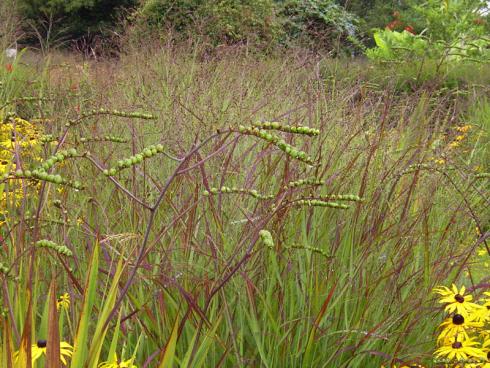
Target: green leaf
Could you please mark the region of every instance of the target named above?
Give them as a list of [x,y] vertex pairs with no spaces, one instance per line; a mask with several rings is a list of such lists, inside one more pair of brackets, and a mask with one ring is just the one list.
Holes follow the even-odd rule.
[[175,355],[176,345],[178,337],[178,326],[179,328],[178,316],[175,321],[169,341],[168,341],[166,346],[164,355],[160,363],[159,368],[172,368]]
[[77,332],[74,343],[74,352],[73,352],[71,368],[83,368],[87,359],[89,342],[88,340],[89,324],[92,309],[95,301],[97,280],[99,257],[99,245],[97,241],[94,247],[93,254],[89,266],[89,270],[86,282],[82,312],[80,316]]

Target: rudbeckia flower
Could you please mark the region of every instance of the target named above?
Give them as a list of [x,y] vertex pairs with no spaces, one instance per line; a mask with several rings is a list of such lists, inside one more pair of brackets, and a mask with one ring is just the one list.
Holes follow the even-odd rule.
[[134,357],[131,358],[125,361],[118,362],[117,354],[114,354],[113,359],[110,361],[104,362],[100,364],[99,364],[98,368],[137,368],[137,366],[133,364],[134,358]]
[[481,348],[474,347],[479,344],[471,339],[467,339],[460,341],[456,338],[452,338],[449,344],[441,347],[434,352],[435,357],[444,358],[451,360],[455,360],[458,361],[476,359],[480,360],[486,358],[486,355]]
[[[37,343],[32,345],[31,349],[32,363],[38,360],[41,356],[46,355],[46,351],[47,341],[45,340],[38,340]],[[73,353],[73,347],[69,343],[65,342],[60,342],[60,360],[65,366],[67,363],[66,357],[71,357]],[[14,353],[14,358],[16,361],[19,354],[19,351]]]
[[64,293],[58,298],[57,303],[57,309],[59,310],[60,308],[67,309],[69,308],[70,302],[70,297],[68,293]]
[[458,290],[457,286],[453,284],[452,286],[452,290],[447,287],[443,286],[434,289],[434,293],[435,292],[441,295],[439,303],[447,304],[445,310],[449,313],[454,313],[463,315],[465,317],[469,315],[473,311],[481,306],[471,302],[473,299],[472,295],[465,295],[465,286],[463,286]]
[[468,330],[475,328],[481,327],[484,325],[482,323],[474,321],[460,314],[456,314],[451,317],[447,318],[440,326],[442,330],[437,340],[439,342],[444,341],[448,338],[452,338],[456,336],[464,338],[465,340],[469,339]]

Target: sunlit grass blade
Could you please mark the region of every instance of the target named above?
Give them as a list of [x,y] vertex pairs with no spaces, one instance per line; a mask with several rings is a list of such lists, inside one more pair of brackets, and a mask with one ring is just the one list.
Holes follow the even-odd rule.
[[175,356],[175,352],[177,343],[179,326],[179,318],[177,317],[174,323],[174,325],[172,330],[171,335],[167,343],[165,348],[165,352],[160,363],[158,367],[161,368],[172,368]]
[[317,330],[319,325],[327,310],[327,308],[334,294],[335,289],[337,284],[334,284],[328,294],[315,320],[310,332],[305,349],[303,364],[306,367],[310,361],[311,355],[311,350],[314,344],[315,336]]
[[[209,349],[216,340],[216,331],[220,325],[223,318],[220,315],[212,325],[209,331],[205,332],[204,336],[202,340],[199,344],[199,346],[193,358],[192,365],[189,364],[190,359],[192,352],[192,347],[195,345],[193,344],[188,345],[191,347],[188,351],[181,365],[182,368],[199,368],[204,366]],[[192,341],[194,341],[197,336],[197,330],[196,335]]]
[[90,346],[89,354],[88,367],[96,368],[98,363],[102,347],[104,342],[108,327],[105,323],[113,308],[117,297],[118,285],[123,269],[123,258],[121,257],[118,263],[112,279],[112,283],[107,294],[100,312],[98,316],[98,319],[93,336],[92,343]]
[[32,353],[31,349],[32,339],[32,306],[31,293],[28,289],[26,293],[28,299],[27,303],[28,303],[27,311],[25,319],[24,327],[21,339],[18,356],[16,361],[15,366],[21,368],[21,367],[32,368]]
[[8,368],[12,368],[14,363],[12,335],[12,332],[8,317],[1,317],[2,323],[2,347],[0,351],[0,366]]
[[95,301],[99,259],[99,245],[96,241],[93,251],[92,257],[89,264],[82,309],[78,324],[77,332],[74,343],[74,352],[73,352],[71,368],[83,368],[88,357],[89,341],[89,325],[91,317],[91,312]]

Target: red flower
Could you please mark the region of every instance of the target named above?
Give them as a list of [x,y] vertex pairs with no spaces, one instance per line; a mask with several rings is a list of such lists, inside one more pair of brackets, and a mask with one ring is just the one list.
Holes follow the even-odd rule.
[[8,73],[9,71],[9,73],[13,72],[13,65],[10,63],[9,63],[5,65],[5,67]]
[[396,28],[402,25],[402,22],[397,19],[391,22],[387,25],[386,24],[386,28],[393,31]]
[[415,34],[416,34],[413,27],[409,25],[405,27],[404,30],[410,33]]

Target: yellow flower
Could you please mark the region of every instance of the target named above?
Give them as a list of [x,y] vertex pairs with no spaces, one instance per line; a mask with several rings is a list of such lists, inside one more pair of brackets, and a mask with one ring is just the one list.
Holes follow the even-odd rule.
[[486,305],[485,306],[481,306],[477,309],[474,310],[471,315],[472,320],[477,322],[481,322],[490,321],[490,309],[488,309]]
[[436,357],[459,361],[464,360],[469,360],[472,358],[481,360],[482,359],[486,359],[486,355],[483,350],[476,347],[477,343],[471,339],[465,339],[461,341],[457,340],[456,338],[452,338],[449,342],[449,344],[442,346],[433,353]]
[[476,304],[471,302],[473,298],[472,295],[465,295],[465,286],[463,286],[458,290],[457,286],[454,283],[452,286],[452,290],[447,287],[443,286],[434,289],[434,291],[441,296],[439,303],[447,304],[444,310],[449,313],[453,313],[460,314],[466,318],[471,312],[480,306]]
[[[402,365],[398,367],[400,368],[424,368],[424,366],[423,366],[415,363],[414,364],[406,365]],[[391,368],[398,368],[396,367],[398,366],[395,365],[391,366]],[[380,368],[386,368],[383,364]]]
[[445,164],[446,160],[445,162],[445,159],[439,158],[441,159],[434,159],[434,162],[437,164],[441,165]]
[[60,296],[59,297],[57,301],[57,309],[60,310],[58,309],[62,308],[66,310],[69,308],[70,304],[70,295],[67,293],[65,293]]
[[465,339],[469,339],[468,330],[484,326],[481,322],[476,322],[470,319],[470,315],[465,318],[462,314],[456,314],[451,317],[447,318],[440,326],[442,330],[437,340],[439,344],[442,340],[446,346],[447,342],[447,339],[451,339],[455,337],[461,337]]
[[[32,363],[38,360],[41,356],[46,355],[46,351],[47,341],[45,340],[38,340],[37,343],[32,345],[31,349]],[[60,342],[60,359],[65,366],[67,363],[66,357],[71,357],[73,353],[73,347],[69,343],[65,342]],[[14,359],[17,360],[20,351],[14,352]]]
[[110,361],[104,362],[100,364],[99,364],[98,368],[137,368],[137,366],[133,364],[134,358],[134,357],[131,358],[125,361],[118,362],[117,354],[114,354],[113,359]]
[[485,363],[478,366],[478,368],[490,368],[490,339],[483,342],[482,348],[484,352],[486,355],[486,361],[484,358]]
[[449,144],[449,148],[456,148],[460,146],[460,142],[456,141],[454,141]]
[[457,142],[464,140],[465,136],[463,135],[459,135],[455,137],[455,141],[459,141]]
[[462,126],[459,126],[455,128],[458,132],[464,133],[468,132],[471,128],[471,125],[466,125]]

